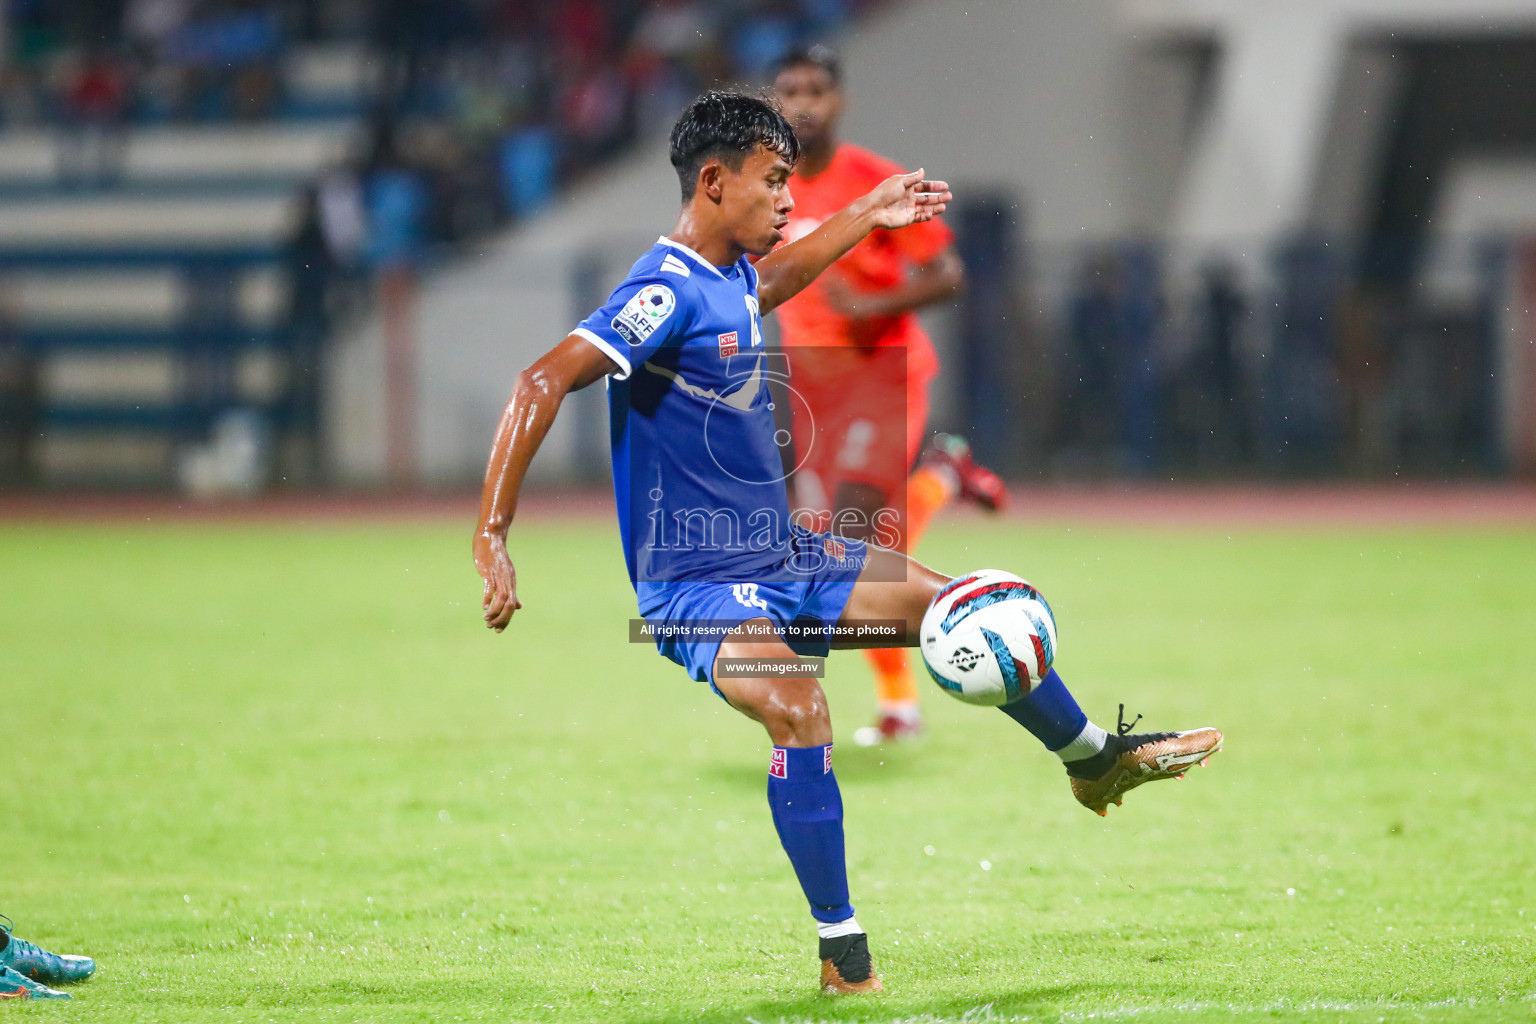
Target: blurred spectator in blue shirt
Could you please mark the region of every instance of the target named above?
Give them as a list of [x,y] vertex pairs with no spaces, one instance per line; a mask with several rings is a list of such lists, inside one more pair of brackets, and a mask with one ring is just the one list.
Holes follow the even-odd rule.
[[277,65],[284,45],[276,10],[258,0],[246,0],[218,6],[187,22],[166,39],[163,51],[165,59],[180,67],[186,80],[185,94],[192,113],[214,118],[229,113],[250,117],[265,116],[271,109],[277,92]]
[[427,191],[418,173],[400,165],[386,165],[370,173],[364,190],[369,229],[368,260],[377,269],[415,267],[421,262],[425,248],[424,223],[427,210]]
[[733,60],[738,73],[752,79],[765,78],[781,58],[795,46],[797,41],[797,25],[792,3],[788,0],[768,0],[755,11],[742,20],[732,37],[731,46]]
[[514,127],[501,141],[498,154],[498,167],[503,202],[507,211],[518,218],[529,216],[547,206],[554,198],[559,179],[560,149],[556,132],[547,123],[537,122]]

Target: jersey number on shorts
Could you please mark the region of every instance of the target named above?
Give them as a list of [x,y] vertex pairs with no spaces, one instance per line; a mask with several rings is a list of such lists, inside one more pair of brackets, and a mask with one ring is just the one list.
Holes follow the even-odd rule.
[[758,596],[758,583],[739,583],[732,586],[732,593],[736,600],[745,607],[758,608],[764,610],[768,609],[768,603]]

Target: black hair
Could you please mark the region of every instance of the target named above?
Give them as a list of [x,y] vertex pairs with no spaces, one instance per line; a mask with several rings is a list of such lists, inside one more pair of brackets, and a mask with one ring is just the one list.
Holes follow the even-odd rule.
[[834,86],[840,87],[842,82],[841,67],[841,60],[837,52],[830,47],[822,44],[816,44],[811,46],[793,49],[780,58],[774,65],[774,78],[787,69],[800,66],[811,66],[819,68],[826,72]]
[[694,100],[678,119],[670,134],[670,160],[679,177],[684,203],[693,197],[700,168],[709,160],[718,158],[734,171],[739,171],[745,159],[760,145],[777,152],[793,165],[800,157],[800,147],[793,130],[773,102],[760,96],[730,91],[708,91]]

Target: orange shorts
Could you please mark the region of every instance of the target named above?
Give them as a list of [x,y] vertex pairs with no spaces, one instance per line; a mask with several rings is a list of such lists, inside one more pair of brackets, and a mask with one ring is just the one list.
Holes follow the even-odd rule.
[[934,373],[925,366],[910,373],[905,348],[897,346],[867,349],[842,347],[798,348],[792,354],[789,383],[797,467],[794,478],[796,504],[814,510],[830,510],[843,484],[863,484],[879,490],[888,505],[904,504],[906,481],[923,443],[929,413],[929,386]]

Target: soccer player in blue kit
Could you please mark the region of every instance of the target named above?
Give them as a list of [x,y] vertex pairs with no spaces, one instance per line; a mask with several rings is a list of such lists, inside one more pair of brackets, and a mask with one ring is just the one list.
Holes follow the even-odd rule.
[[[787,184],[799,153],[794,131],[769,101],[740,93],[710,92],[694,101],[671,130],[670,157],[681,181],[683,208],[674,229],[642,255],[604,305],[519,376],[499,424],[488,464],[473,552],[483,583],[483,616],[500,633],[521,605],[506,542],[525,472],[567,393],[608,377],[613,475],[620,533],[640,612],[647,622],[688,629],[659,631],[657,649],[765,729],[772,744],[767,792],[772,819],[816,921],[824,993],[881,991],[863,928],[855,920],[845,866],[841,799],[832,765],[833,731],[823,690],[798,657],[826,655],[830,647],[892,646],[890,636],[846,636],[856,623],[895,622],[901,645],[916,646],[923,612],[950,578],[894,551],[805,529],[791,522],[759,318],[798,292],[870,231],[903,227],[941,214],[952,197],[945,182],[924,179],[921,171],[891,176],[802,239],[776,249],[794,203]],[[1178,777],[1221,747],[1218,730],[1113,735],[1089,721],[1053,670],[1022,698],[1001,708],[1063,760],[1077,800],[1099,813],[1144,781]]]

